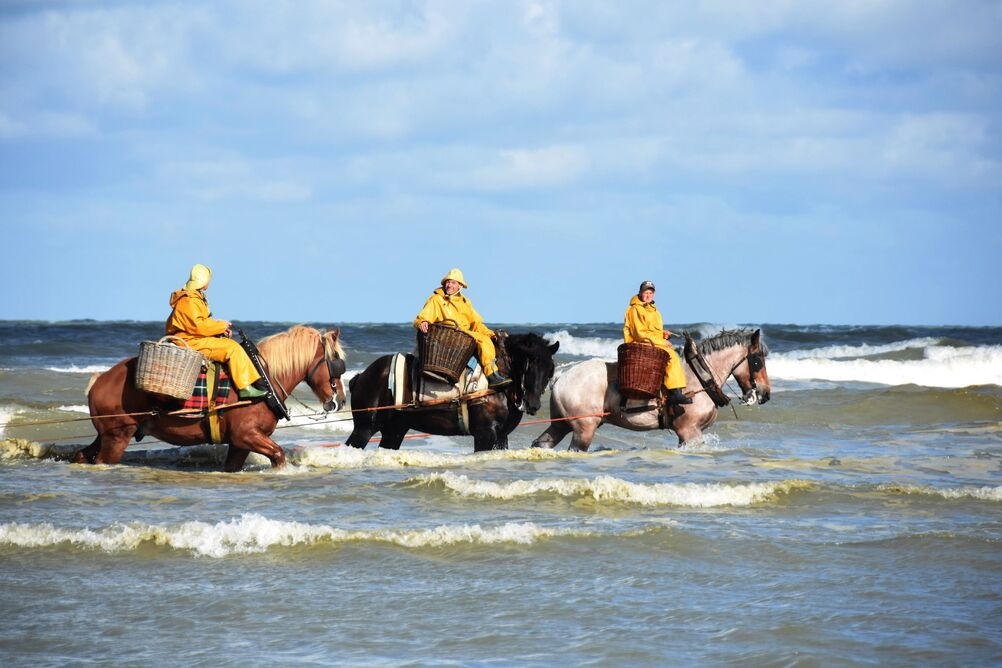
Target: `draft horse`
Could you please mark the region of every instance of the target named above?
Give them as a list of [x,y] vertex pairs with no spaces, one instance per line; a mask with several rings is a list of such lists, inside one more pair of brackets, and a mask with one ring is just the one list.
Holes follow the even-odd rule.
[[[508,435],[519,423],[525,410],[533,416],[541,407],[541,398],[555,371],[553,356],[559,348],[559,343],[550,344],[536,333],[510,334],[504,341],[504,349],[509,357],[511,383],[484,397],[468,403],[469,433],[474,436],[474,452],[508,448]],[[392,355],[386,355],[376,360],[348,382],[355,427],[345,444],[363,449],[375,433],[382,433],[378,447],[397,450],[410,428],[438,435],[465,435],[455,406],[450,404],[411,408],[381,408],[393,405],[393,398],[388,388],[388,384]]]
[[[208,419],[172,415],[158,407],[155,396],[136,388],[134,381],[137,357],[122,361],[92,379],[87,391],[91,420],[98,434],[93,443],[76,453],[74,461],[78,463],[114,464],[119,462],[132,438],[149,435],[171,444],[181,446],[207,443],[211,441]],[[257,344],[272,384],[284,399],[304,380],[327,411],[336,410],[346,402],[341,376],[343,368],[344,351],[340,342],[340,329],[322,332],[310,327],[298,325],[263,339]],[[224,467],[227,472],[240,471],[250,451],[267,456],[274,468],[284,465],[286,460],[284,450],[270,438],[279,420],[264,401],[223,409],[218,412],[221,441],[229,445]]]
[[[554,447],[569,433],[574,432],[570,448],[585,451],[589,448],[597,429],[603,424],[609,423],[631,430],[640,431],[660,428],[657,409],[635,412],[623,410],[617,383],[618,364],[598,359],[592,359],[571,366],[554,381],[550,399],[550,418],[589,416],[552,423],[533,443],[534,447]],[[761,337],[761,330],[726,330],[697,344],[721,389],[732,375],[742,390],[744,404],[765,403],[770,400],[771,388],[765,364],[768,349]],[[697,441],[718,416],[717,406],[702,388],[695,372],[686,363],[687,388],[683,391],[693,396],[693,403],[685,406],[685,413],[674,420],[670,428],[676,433],[679,443]]]

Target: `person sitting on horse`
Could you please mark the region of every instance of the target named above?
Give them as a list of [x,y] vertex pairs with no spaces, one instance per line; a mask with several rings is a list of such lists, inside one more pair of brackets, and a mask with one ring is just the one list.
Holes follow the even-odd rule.
[[434,290],[422,309],[413,322],[414,327],[426,335],[430,324],[451,321],[462,331],[470,335],[477,342],[478,358],[489,383],[489,387],[498,387],[511,381],[499,372],[495,363],[496,351],[492,338],[495,333],[485,325],[483,319],[470,302],[459,290],[468,287],[459,268],[452,268],[441,281],[441,287]]
[[226,363],[239,396],[243,399],[263,397],[267,394],[267,386],[242,346],[232,339],[232,327],[230,322],[212,318],[205,294],[211,279],[211,270],[203,265],[197,264],[192,267],[189,279],[182,288],[173,292],[170,298],[171,313],[166,322],[166,334],[179,337],[191,347],[210,360]]
[[637,295],[633,296],[625,314],[623,331],[625,343],[642,342],[647,341],[667,351],[669,359],[665,369],[664,385],[667,404],[692,404],[692,398],[684,396],[682,389],[686,387],[686,379],[679,356],[668,339],[673,332],[664,329],[662,317],[654,302],[655,284],[650,280],[641,282]]

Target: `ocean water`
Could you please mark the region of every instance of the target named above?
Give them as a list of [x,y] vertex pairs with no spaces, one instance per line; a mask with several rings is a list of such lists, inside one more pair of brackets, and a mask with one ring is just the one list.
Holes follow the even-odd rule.
[[[702,442],[679,447],[670,431],[633,432],[603,425],[588,453],[530,448],[549,412],[527,417],[510,438],[511,450],[473,455],[471,437],[417,436],[396,452],[342,447],[352,423],[349,412],[324,416],[304,385],[290,406],[296,418],[275,432],[291,463],[278,471],[253,456],[241,474],[221,474],[222,447],[176,448],[147,440],[131,446],[120,466],[75,466],[57,458],[93,440],[83,392],[91,375],[136,352],[140,341],[158,338],[162,324],[142,322],[5,322],[0,325],[0,664],[11,667],[84,664],[229,665],[999,665],[1002,651],[1002,328],[762,325],[773,394],[769,404],[725,409]],[[559,341],[558,368],[596,357],[614,359],[620,324],[506,325]],[[350,378],[381,354],[414,347],[408,324],[342,325]],[[258,339],[292,324],[257,322],[242,327]],[[686,324],[699,339],[717,333],[722,325]]]

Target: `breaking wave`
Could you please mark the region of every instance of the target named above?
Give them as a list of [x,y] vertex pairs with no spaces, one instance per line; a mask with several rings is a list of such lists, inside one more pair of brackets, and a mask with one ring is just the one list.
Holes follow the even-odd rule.
[[964,347],[931,346],[924,349],[924,360],[902,360],[840,359],[848,349],[844,347],[814,351],[814,356],[805,356],[809,351],[794,351],[783,354],[770,354],[766,363],[771,379],[863,382],[893,386],[909,384],[928,387],[954,388],[982,385],[1002,385],[1002,346]]
[[897,494],[924,495],[939,497],[950,500],[974,499],[983,501],[1002,502],[1002,486],[967,486],[956,488],[938,489],[924,486],[904,485],[885,485],[880,488],[887,492]]
[[731,485],[707,483],[636,483],[610,476],[601,476],[591,479],[571,479],[547,478],[498,482],[472,480],[465,475],[446,472],[418,476],[410,479],[409,483],[443,488],[462,496],[490,499],[510,500],[544,494],[551,494],[563,497],[590,497],[598,501],[609,501],[652,506],[678,506],[700,508],[727,506],[746,506],[775,499],[779,496],[811,488],[811,483],[799,480]]
[[215,523],[193,521],[171,526],[139,523],[129,524],[118,523],[97,530],[60,528],[48,523],[34,524],[0,524],[0,545],[28,548],[63,546],[111,552],[134,551],[145,545],[166,547],[206,557],[219,558],[235,555],[260,553],[274,547],[316,546],[363,542],[386,543],[410,549],[448,547],[457,545],[532,544],[547,538],[561,536],[587,536],[592,532],[578,530],[543,527],[532,522],[516,523],[511,522],[492,527],[484,527],[479,524],[444,525],[425,529],[376,529],[348,530],[329,526],[271,519],[252,513],[233,520]]

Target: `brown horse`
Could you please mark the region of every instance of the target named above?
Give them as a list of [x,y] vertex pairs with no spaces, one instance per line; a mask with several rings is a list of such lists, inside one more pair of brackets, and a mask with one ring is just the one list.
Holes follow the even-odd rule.
[[[78,463],[114,464],[119,462],[132,438],[150,435],[171,444],[181,446],[207,443],[211,441],[209,421],[206,417],[195,418],[169,414],[158,407],[155,397],[136,388],[134,381],[137,358],[133,357],[122,361],[92,380],[87,392],[92,422],[98,434],[93,443],[76,453],[74,461]],[[346,402],[341,377],[344,353],[339,340],[340,330],[321,332],[309,327],[298,325],[259,341],[259,349],[268,369],[268,377],[283,399],[301,382],[306,381],[316,397],[323,402],[325,411],[336,410]],[[250,451],[265,455],[276,468],[286,462],[284,451],[270,438],[279,420],[263,400],[253,403],[220,410],[218,414],[220,441],[229,445],[224,470],[229,472],[241,469]]]

